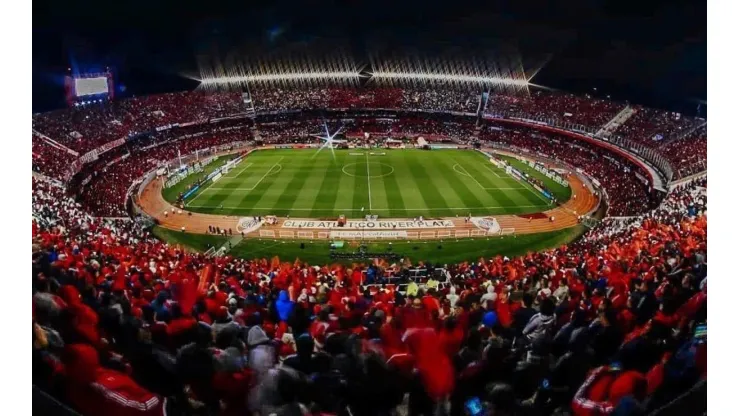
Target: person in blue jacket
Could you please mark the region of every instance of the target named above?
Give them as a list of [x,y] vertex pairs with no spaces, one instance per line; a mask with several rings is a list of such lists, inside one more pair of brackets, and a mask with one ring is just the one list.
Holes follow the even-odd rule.
[[280,291],[278,299],[275,304],[279,317],[281,321],[287,321],[294,307],[294,302],[290,301],[286,290]]

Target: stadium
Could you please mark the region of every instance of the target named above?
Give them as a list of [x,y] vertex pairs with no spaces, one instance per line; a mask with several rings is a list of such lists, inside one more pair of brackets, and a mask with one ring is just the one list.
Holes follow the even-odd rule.
[[448,66],[374,57],[369,64],[344,57],[336,62],[317,59],[310,65],[267,64],[245,70],[201,67],[196,89],[117,98],[114,70],[65,75],[66,107],[32,115],[32,193],[34,365],[34,406],[54,414],[266,414],[534,414],[676,414],[699,414],[706,409],[706,374],[707,254],[707,119],[601,96],[555,90],[538,85],[526,71],[492,69],[459,59]]
[[[84,137],[89,126],[62,125],[56,120],[68,112],[94,114],[101,109],[85,107],[37,115],[33,133],[38,172],[67,183],[95,215],[105,217],[135,217],[153,224],[164,234],[180,231],[197,244],[210,244],[223,255],[230,245],[237,253],[284,239],[301,241],[284,247],[290,257],[299,245],[328,259],[330,243],[347,241],[347,253],[366,242],[394,242],[409,255],[430,240],[450,242],[444,254],[454,254],[462,238],[462,253],[473,238],[498,239],[498,245],[529,234],[557,233],[570,239],[604,218],[628,218],[649,212],[671,188],[691,181],[706,171],[706,120],[572,95],[539,91],[519,91],[515,95],[479,93],[470,84],[467,91],[431,87],[426,90],[366,85],[351,88],[319,87],[280,91],[296,102],[293,107],[275,109],[282,100],[271,102],[274,92],[212,92],[201,90],[117,102],[144,114],[164,114],[147,133],[107,129],[116,114],[98,120],[106,134],[123,134],[125,138],[100,138],[100,147],[66,147],[80,141],[53,129],[62,128]],[[322,96],[320,101],[300,101],[300,97]],[[425,100],[435,103],[435,111],[424,107]],[[523,254],[529,247],[522,246],[510,254]],[[47,159],[64,165],[43,164]],[[569,241],[558,238],[552,246]],[[659,133],[668,138],[654,140]]]

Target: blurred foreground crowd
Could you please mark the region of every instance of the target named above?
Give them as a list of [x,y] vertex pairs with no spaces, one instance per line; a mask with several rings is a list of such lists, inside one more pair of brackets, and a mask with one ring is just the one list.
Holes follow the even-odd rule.
[[136,221],[94,218],[53,183],[34,179],[32,192],[33,370],[33,383],[84,415],[185,414],[208,415],[265,414],[417,415],[482,413],[495,415],[598,414],[640,415],[665,406],[706,378],[707,227],[706,180],[698,180],[673,190],[655,210],[626,221],[606,220],[569,246],[513,258],[498,256],[454,264],[423,263],[318,265],[267,259],[210,258],[158,241]]

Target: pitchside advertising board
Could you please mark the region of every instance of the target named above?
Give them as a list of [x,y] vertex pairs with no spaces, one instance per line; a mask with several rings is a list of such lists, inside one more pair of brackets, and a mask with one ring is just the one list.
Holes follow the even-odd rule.
[[367,239],[390,238],[407,238],[408,236],[407,231],[374,231],[357,230],[353,231],[331,231],[329,237],[333,239],[337,238],[354,239]]
[[454,223],[450,220],[431,220],[415,221],[411,220],[389,221],[349,221],[342,227],[339,226],[337,221],[322,221],[300,220],[288,220],[283,222],[282,227],[287,228],[312,229],[323,229],[328,230],[338,228],[353,229],[376,230],[414,229],[454,228]]

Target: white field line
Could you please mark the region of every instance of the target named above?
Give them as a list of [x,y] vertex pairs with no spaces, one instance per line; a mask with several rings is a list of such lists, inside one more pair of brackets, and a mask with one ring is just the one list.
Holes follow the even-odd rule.
[[199,192],[198,192],[196,196],[192,199],[185,205],[186,207],[191,206],[192,203],[202,195],[206,192],[205,191],[209,189],[215,182],[214,181],[210,181],[212,182],[205,188]]
[[[518,181],[514,178],[509,175],[506,174],[505,171],[495,167],[487,164],[486,166],[495,174],[498,178],[506,180],[512,180],[518,183]],[[503,176],[496,172],[497,168],[498,169],[503,173]],[[525,189],[523,188],[516,188],[519,189]],[[498,188],[501,189],[503,188]]]
[[[215,188],[211,188],[214,190],[224,190],[228,189],[235,190],[242,190],[251,191],[255,189],[261,182],[267,176],[272,173],[273,169],[277,166],[283,167],[278,163],[286,156],[283,156],[273,165],[268,170],[259,180],[256,184],[249,188],[227,188],[223,187]],[[248,167],[253,164],[250,164],[240,171],[236,176],[232,177],[228,177],[229,179],[233,179],[237,177]]]
[[546,199],[543,195],[530,186],[528,189],[533,193],[536,195],[548,205],[550,205],[551,201]]
[[239,171],[240,172],[233,176],[223,176],[226,178],[235,178],[239,176],[249,167],[253,165],[253,163],[248,163],[244,168]]
[[[402,209],[396,208],[385,208],[375,209],[375,211],[423,211],[446,210],[474,210],[485,209],[508,208],[533,208],[542,207],[541,203],[540,205],[493,206],[481,207],[468,207],[452,208],[448,207],[442,208],[406,208]],[[293,208],[287,209],[272,207],[254,207],[232,206],[223,206],[224,209],[247,210],[254,210],[293,211],[314,211],[314,208]],[[350,208],[346,209],[336,208],[332,208],[328,209],[317,209],[317,211],[332,211],[336,212],[347,211],[363,211],[360,209],[354,209]],[[220,206],[202,205],[200,206],[191,206],[194,208],[221,208]]]
[[369,155],[370,154],[366,153],[366,160],[367,174],[368,192],[369,210],[372,211],[371,191],[370,180],[369,159]]
[[[480,188],[487,191],[490,190],[499,190],[512,189],[510,188],[503,188],[495,187],[491,188],[483,186],[479,181],[475,178],[460,164],[454,159],[452,160],[456,162],[453,166],[453,170],[464,175],[465,176],[467,176],[478,184]],[[455,170],[455,165],[456,165],[461,169],[463,170],[463,173],[459,172],[456,168]]]
[[[280,242],[276,243],[269,245],[265,247],[261,247],[262,250],[266,250],[281,244],[285,244],[283,243]],[[259,237],[265,239],[271,239],[268,237]]]
[[486,165],[492,172],[496,177],[504,179],[505,177],[500,176],[496,171],[495,168],[489,165]]
[[[225,190],[234,190],[249,191],[253,191],[259,183],[259,181],[255,186],[247,188],[243,187],[213,187],[208,190],[214,191]],[[276,171],[271,170],[276,166],[273,165],[264,176],[260,180],[261,183],[261,180],[266,176],[270,174],[279,173],[282,169],[282,165],[278,164],[277,165],[280,169]],[[233,179],[235,178],[231,178],[229,179]]]
[[539,198],[544,201],[547,205],[550,205],[550,201],[546,199],[546,198],[533,188],[534,187],[525,181],[517,179],[514,175],[509,175],[511,178],[518,182],[523,184],[525,187],[525,189],[527,189],[532,193],[533,193]]
[[[285,157],[283,156],[272,166],[270,168],[254,186],[250,188],[230,188],[220,187],[212,188],[212,186],[215,182],[212,181],[209,185],[198,193],[191,201],[186,204],[186,206],[191,207],[207,207],[205,206],[197,206],[191,205],[195,200],[207,191],[212,190],[241,190],[250,191],[254,190],[265,177],[270,174],[275,166],[282,166],[278,163]],[[234,179],[232,178],[226,178],[229,179]]]
[[211,191],[221,191],[230,190],[235,191],[233,190],[240,191],[251,191],[255,189],[253,188],[238,188],[220,187],[215,187],[208,189]]
[[269,170],[262,176],[256,184],[252,186],[250,190],[254,190],[262,181],[268,175],[269,175],[276,166],[281,166],[281,170],[283,166],[278,163],[283,160],[285,156],[282,156],[275,164],[271,166]]
[[[545,202],[549,205],[550,205],[550,201],[545,198],[538,192],[530,184],[525,181],[522,181],[518,179],[512,175],[508,175],[508,177],[521,184],[525,187],[520,189],[526,189],[533,193],[539,198]],[[489,164],[485,165],[488,166],[491,170],[492,168]],[[496,188],[499,189],[506,189],[504,188]]]

